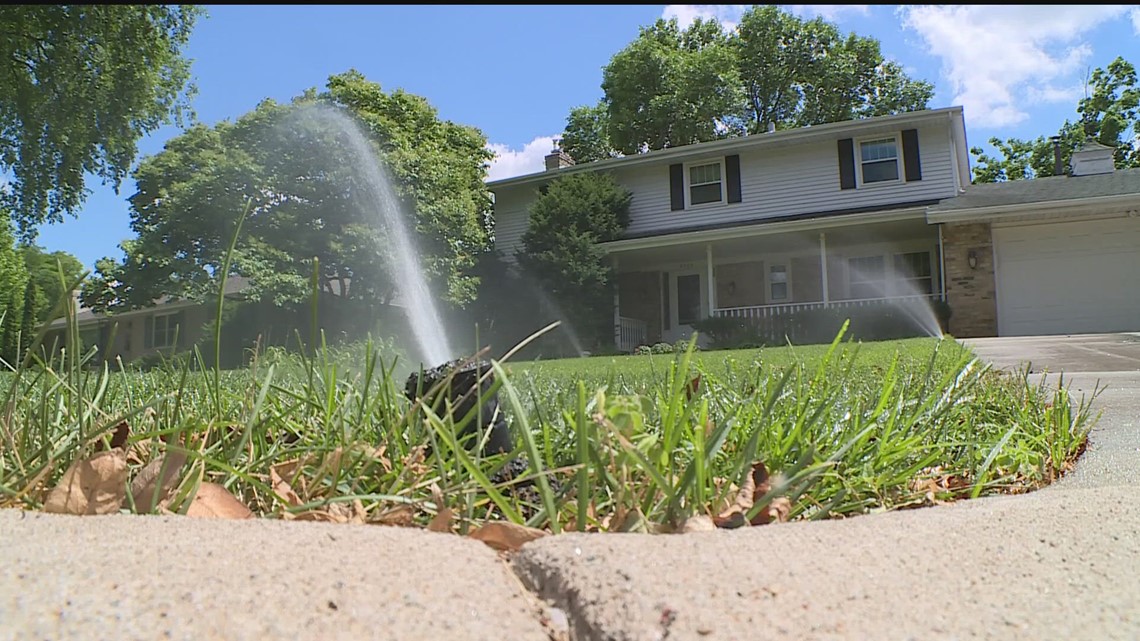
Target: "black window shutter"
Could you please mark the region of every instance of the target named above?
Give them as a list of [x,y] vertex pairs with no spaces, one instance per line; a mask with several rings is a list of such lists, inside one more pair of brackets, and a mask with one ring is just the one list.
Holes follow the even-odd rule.
[[905,180],[908,182],[921,180],[921,170],[917,130],[915,129],[902,130],[902,145],[905,176]]
[[731,155],[725,157],[725,165],[727,177],[727,203],[738,203],[742,201],[740,167],[740,159],[739,155]]
[[842,139],[838,141],[838,151],[841,189],[854,189],[856,186],[854,160],[854,150],[853,139]]
[[682,164],[672,164],[669,169],[670,173],[670,184],[671,206],[671,211],[683,210],[685,201],[684,194],[684,173]]

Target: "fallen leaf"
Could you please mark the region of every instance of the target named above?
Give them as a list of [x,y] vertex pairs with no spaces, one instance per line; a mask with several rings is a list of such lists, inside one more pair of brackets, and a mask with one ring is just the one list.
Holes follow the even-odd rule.
[[279,469],[284,469],[288,471],[296,471],[295,461],[291,461],[270,467],[270,481],[275,497],[290,507],[296,507],[302,505],[303,501],[291,486],[291,481],[286,481]]
[[685,533],[715,531],[717,527],[712,518],[706,515],[695,515],[685,520],[679,531]]
[[197,518],[244,519],[252,517],[252,511],[221,485],[205,482],[200,484],[196,494],[186,513],[187,516]]
[[134,501],[136,512],[148,513],[156,506],[165,500],[170,491],[176,486],[179,473],[187,460],[187,455],[180,451],[170,451],[154,459],[136,474],[131,484],[131,494]]
[[101,452],[117,448],[125,450],[130,434],[130,425],[125,421],[120,421],[113,429],[108,446],[104,444],[101,438],[95,443],[94,448],[95,452]]
[[406,504],[400,504],[386,509],[375,516],[369,519],[369,522],[383,525],[404,527],[408,527],[414,524],[415,509],[410,505]]
[[430,488],[433,501],[437,508],[437,514],[433,517],[428,526],[428,531],[441,532],[451,532],[451,523],[454,515],[451,509],[445,506],[445,499],[442,492],[437,483],[433,482]]
[[500,551],[516,551],[524,544],[547,535],[546,531],[506,522],[495,521],[487,523],[469,534],[470,537],[481,541],[493,548]]
[[427,527],[429,531],[445,533],[451,532],[452,522],[454,515],[453,511],[449,508],[443,506],[439,511],[432,519]]
[[[769,505],[762,509],[748,522],[745,518],[747,514],[759,500],[771,491],[770,477],[765,465],[758,461],[753,464],[751,472],[745,479],[744,484],[739,488],[734,502],[712,519],[717,528],[733,529],[747,524],[754,525],[762,525],[771,522],[774,518],[779,519],[780,506],[773,513],[772,508],[781,497],[772,500]],[[790,502],[785,497],[783,501],[789,503],[784,511],[784,521],[790,509]]]
[[45,512],[79,515],[108,514],[118,512],[126,495],[128,472],[125,451],[115,448],[72,463],[58,483],[49,494],[44,505]]

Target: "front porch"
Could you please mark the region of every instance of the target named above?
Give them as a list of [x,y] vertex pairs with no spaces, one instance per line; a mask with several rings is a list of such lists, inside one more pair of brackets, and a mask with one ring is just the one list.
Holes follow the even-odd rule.
[[[865,314],[873,308],[912,309],[930,309],[929,302],[945,299],[939,230],[917,218],[776,233],[755,233],[708,239],[683,238],[694,234],[662,237],[655,247],[650,241],[611,249],[618,277],[614,305],[615,344],[625,352],[640,346],[686,339],[695,331],[694,324],[709,318],[735,319],[776,332],[782,331],[781,319],[806,316],[818,310],[837,310],[836,318],[843,316],[842,310]],[[914,319],[916,335],[931,332],[929,314]]]

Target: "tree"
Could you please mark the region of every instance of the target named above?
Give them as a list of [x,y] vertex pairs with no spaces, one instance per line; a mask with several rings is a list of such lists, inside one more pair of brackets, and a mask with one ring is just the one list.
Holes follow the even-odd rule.
[[0,197],[18,223],[21,236],[30,240],[40,222],[61,220],[64,213],[74,214],[85,198],[85,174],[92,174],[117,187],[135,159],[137,140],[167,122],[180,120],[189,103],[190,62],[181,54],[201,9],[188,5],[43,5],[7,5],[0,12],[5,27],[0,33],[0,58],[5,80],[0,83],[0,169],[11,174],[14,180],[3,188]]
[[[30,282],[34,284],[37,293],[33,310],[34,318],[43,323],[54,319],[48,317],[54,306],[65,295],[64,283],[70,284],[79,278],[86,271],[79,259],[69,253],[62,251],[47,253],[43,248],[36,245],[22,245],[19,249]],[[61,308],[59,312],[61,316],[65,310]],[[60,274],[61,268],[63,281]]]
[[131,197],[131,224],[138,237],[123,243],[123,261],[99,260],[95,277],[83,287],[83,302],[99,310],[142,307],[163,296],[203,299],[215,293],[217,273],[246,202],[251,206],[234,253],[233,273],[249,279],[248,295],[283,307],[307,301],[316,257],[320,290],[348,301],[388,302],[399,285],[383,258],[396,242],[385,233],[380,209],[393,206],[382,198],[383,187],[358,152],[377,153],[392,178],[394,198],[408,218],[425,272],[434,280],[445,299],[461,305],[473,297],[477,282],[465,272],[490,245],[490,199],[484,184],[490,153],[480,131],[440,119],[425,99],[399,90],[387,93],[355,71],[330,77],[324,93],[310,89],[287,105],[268,100],[234,122],[194,127],[168,142],[163,151],[143,160],[135,174],[139,192]]
[[37,285],[33,280],[29,279],[25,288],[22,306],[22,315],[20,324],[19,337],[20,353],[17,354],[17,359],[23,358],[23,354],[27,349],[37,333],[37,310],[42,307],[41,297]]
[[607,133],[609,120],[607,108],[603,101],[593,106],[580,106],[571,110],[561,142],[561,148],[577,163],[585,163],[620,156],[614,149]]
[[615,149],[626,155],[635,154],[645,149],[659,149],[715,139],[727,135],[737,123],[729,122],[742,106],[740,87],[727,37],[718,22],[697,20],[688,29],[680,30],[676,20],[659,19],[654,25],[641,29],[639,37],[626,48],[616,54],[604,70],[602,84],[608,116],[607,134]]
[[600,346],[612,335],[612,270],[599,243],[616,239],[628,225],[632,195],[607,174],[591,172],[566,175],[551,182],[531,205],[528,229],[522,237],[523,250],[516,255],[519,263],[562,308],[580,335]]
[[21,295],[24,291],[27,280],[27,273],[20,256],[16,250],[10,222],[6,220],[0,220],[0,317],[0,357],[10,363],[15,359],[17,348],[21,319]]
[[835,25],[820,18],[806,21],[775,6],[754,6],[743,13],[737,32],[726,34],[717,22],[696,20],[688,29],[680,29],[676,21],[658,20],[654,25],[641,29],[638,38],[613,57],[603,72],[604,100],[596,107],[578,107],[570,113],[564,135],[567,151],[579,161],[588,162],[619,153],[625,154],[766,131],[770,122],[780,128],[797,127],[925,109],[934,92],[931,83],[909,78],[900,65],[883,57],[878,40],[853,34],[843,36]]
[[[1078,122],[1065,121],[1058,131],[1063,171],[1070,169],[1072,153],[1089,139],[1115,148],[1114,163],[1117,169],[1140,167],[1140,113],[1138,107],[1140,92],[1136,71],[1132,64],[1118,57],[1104,69],[1097,68],[1090,75],[1086,96],[1077,103]],[[1052,138],[1040,137],[1032,140],[990,138],[989,143],[997,150],[997,155],[988,155],[978,146],[969,150],[976,157],[973,182],[986,183],[1050,176],[1055,174],[1054,145]]]

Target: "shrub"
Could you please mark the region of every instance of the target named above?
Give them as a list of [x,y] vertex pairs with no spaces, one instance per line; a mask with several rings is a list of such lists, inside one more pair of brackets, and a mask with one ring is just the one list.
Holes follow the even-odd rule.
[[647,355],[652,354],[652,348],[647,345],[640,345],[632,352],[636,355]]
[[651,347],[651,353],[656,354],[670,354],[674,353],[674,346],[668,343],[664,342],[659,342]]

